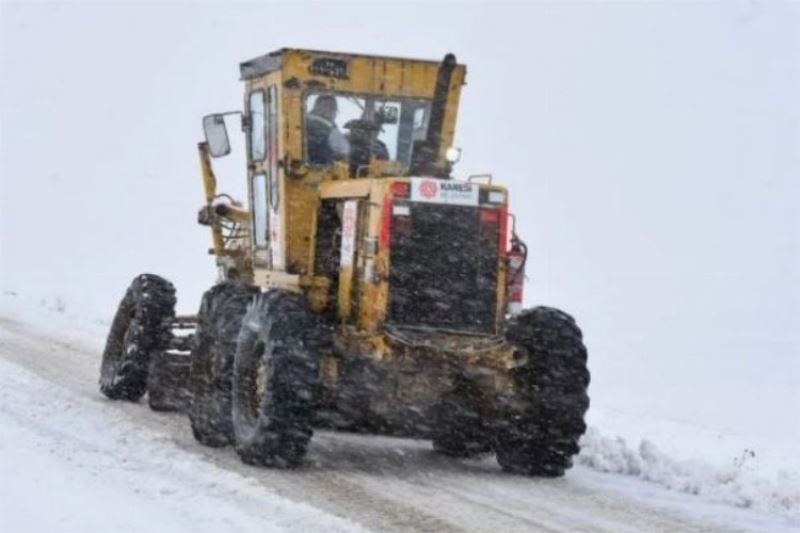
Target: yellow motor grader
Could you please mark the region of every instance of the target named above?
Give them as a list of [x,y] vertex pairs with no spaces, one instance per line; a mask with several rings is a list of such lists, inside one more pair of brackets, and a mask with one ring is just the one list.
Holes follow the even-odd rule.
[[[197,220],[210,228],[220,280],[204,294],[197,316],[176,318],[174,285],[158,276],[144,273],[133,280],[114,318],[101,365],[100,389],[108,398],[135,401],[147,394],[153,410],[187,410],[196,440],[211,447],[232,444],[246,463],[290,468],[301,463],[315,427],[429,438],[435,451],[460,458],[493,451],[503,469],[530,475],[559,476],[570,466],[585,428],[589,375],[581,332],[570,315],[550,307],[519,309],[527,248],[514,231],[507,190],[484,175],[461,181],[450,176],[461,152],[452,147],[460,93],[467,70],[449,54],[440,62],[283,48],[240,65],[245,88],[244,111],[208,115],[202,120],[206,139],[198,145],[206,200]],[[231,152],[225,119],[239,116],[246,139],[248,200],[245,204],[217,191],[211,160]]]

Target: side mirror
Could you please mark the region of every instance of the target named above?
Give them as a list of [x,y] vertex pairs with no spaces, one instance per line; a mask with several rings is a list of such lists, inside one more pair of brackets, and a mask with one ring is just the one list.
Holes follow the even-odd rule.
[[210,155],[215,158],[225,156],[229,154],[231,149],[227,131],[224,119],[224,115],[220,114],[207,115],[203,119],[203,125],[206,141],[209,147]]

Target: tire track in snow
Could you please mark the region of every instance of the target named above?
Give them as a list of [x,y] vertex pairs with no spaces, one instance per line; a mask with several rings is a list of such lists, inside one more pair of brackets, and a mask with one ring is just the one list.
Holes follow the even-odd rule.
[[375,530],[414,531],[642,531],[726,530],[718,523],[684,516],[658,505],[650,506],[612,491],[600,493],[570,475],[560,480],[535,480],[502,474],[492,460],[457,461],[433,454],[427,442],[316,431],[306,465],[294,471],[263,469],[243,465],[231,449],[204,448],[193,440],[188,421],[183,415],[151,412],[145,405],[106,401],[100,394],[96,385],[100,354],[97,348],[78,341],[61,340],[35,331],[22,324],[0,318],[0,356],[102,407],[108,422],[123,421],[157,433],[184,453],[208,463],[210,470],[218,469],[238,474],[280,496],[306,504]]

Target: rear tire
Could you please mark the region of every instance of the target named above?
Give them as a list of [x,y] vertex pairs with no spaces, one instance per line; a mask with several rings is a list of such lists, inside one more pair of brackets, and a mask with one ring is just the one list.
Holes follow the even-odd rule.
[[434,450],[441,454],[453,457],[464,458],[471,457],[491,451],[491,445],[487,430],[483,424],[477,406],[482,403],[479,390],[475,384],[465,379],[458,379],[450,392],[446,393],[434,409],[435,426],[433,431],[432,440]]
[[149,367],[152,357],[168,347],[171,335],[171,326],[175,313],[175,288],[170,282],[158,276],[150,274],[142,274],[134,279],[122,300],[114,317],[102,358],[99,384],[101,392],[109,398],[115,400],[137,401],[146,393]]
[[188,380],[191,397],[189,416],[194,437],[202,444],[213,447],[222,447],[232,442],[231,407],[231,382],[233,358],[235,353],[237,336],[248,305],[257,293],[257,289],[232,281],[226,281],[211,288],[203,296],[198,314],[198,321]]
[[284,291],[274,290],[259,296],[247,312],[239,338],[234,364],[233,393],[233,424],[237,451],[244,463],[276,467],[295,467],[301,463],[313,433],[312,427],[320,384],[320,363],[322,356],[329,348],[329,335],[319,316],[311,311],[304,296]]
[[587,390],[590,379],[587,363],[587,352],[582,340],[582,333],[571,316],[554,308],[538,307],[523,312],[508,326],[506,337],[511,343],[519,346],[528,357],[526,363],[512,372],[518,394],[507,400],[501,408],[501,419],[495,433],[494,446],[499,464],[507,471],[529,475],[552,477],[562,476],[572,465],[572,459],[580,450],[578,441],[586,429],[584,417],[589,405]]

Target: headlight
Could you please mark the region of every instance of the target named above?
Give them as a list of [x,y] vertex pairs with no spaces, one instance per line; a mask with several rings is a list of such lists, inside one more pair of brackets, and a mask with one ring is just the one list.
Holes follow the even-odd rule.
[[446,151],[446,160],[451,164],[457,163],[460,159],[462,150],[459,148],[451,146]]

